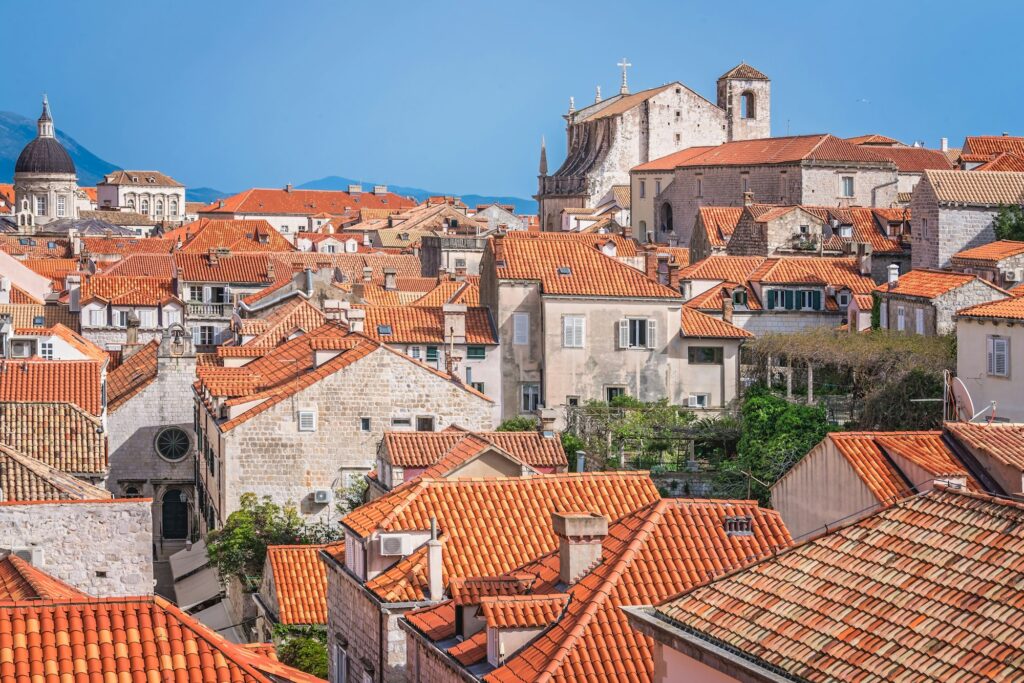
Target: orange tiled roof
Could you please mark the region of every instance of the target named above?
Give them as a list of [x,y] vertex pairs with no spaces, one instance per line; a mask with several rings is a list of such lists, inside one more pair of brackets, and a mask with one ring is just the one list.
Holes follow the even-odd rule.
[[274,578],[274,587],[279,612],[278,621],[282,624],[325,625],[327,621],[327,587],[326,566],[318,556],[324,545],[296,545],[292,546],[268,546],[267,551],[267,561]]
[[717,207],[705,206],[698,209],[701,221],[709,244],[713,247],[725,247],[743,213],[743,207]]
[[[365,335],[384,343],[425,343],[442,344],[446,342],[446,334],[444,328],[444,313],[441,307],[411,306],[371,306],[360,306],[366,313],[364,327]],[[474,307],[466,309],[465,320],[466,344],[496,345],[498,341],[487,308]],[[381,334],[382,326],[388,326],[391,330],[391,334]]]
[[898,171],[902,173],[921,173],[929,169],[952,169],[953,165],[945,153],[939,150],[933,150],[920,147],[894,146],[868,146],[867,149],[880,159],[891,161],[896,164]]
[[174,243],[161,238],[104,237],[80,237],[83,249],[93,256],[100,255],[117,255],[126,256],[134,254],[166,255],[172,252]]
[[0,445],[0,483],[5,502],[20,501],[63,500],[75,499],[82,500],[112,498],[111,494],[106,490],[92,485],[70,474],[61,471],[35,458],[17,451],[7,446]]
[[[522,572],[513,572],[502,576],[492,577],[455,578],[450,581],[449,588],[449,593],[451,597],[451,604],[456,606],[479,605],[484,598],[502,596],[522,595],[528,592],[537,579],[535,575]],[[451,616],[451,622],[454,626],[454,611]],[[431,636],[434,640],[439,639]]]
[[419,257],[411,254],[377,254],[373,253],[343,254],[335,254],[311,252],[293,252],[275,255],[276,259],[290,264],[293,270],[308,268],[315,270],[327,268],[340,270],[348,282],[362,281],[364,267],[370,267],[372,281],[382,283],[385,269],[394,269],[399,277],[418,277],[421,272],[421,263]]
[[80,302],[84,303],[96,299],[115,305],[130,306],[158,306],[178,299],[172,279],[156,277],[139,277],[99,274],[83,278],[80,290]]
[[[519,478],[420,479],[400,487],[346,515],[341,522],[359,536],[367,536],[377,531],[423,529],[430,528],[430,518],[436,518],[445,544],[443,575],[446,583],[457,577],[494,576],[510,571],[551,551],[557,546],[551,519],[551,512],[597,512],[615,520],[660,498],[647,472],[603,473],[541,475]],[[426,550],[424,546],[365,584],[366,588],[385,602],[400,602],[424,599],[426,587]],[[330,553],[337,546],[327,546]]]
[[1018,172],[1024,172],[1024,149],[1019,153],[1005,152],[996,156],[972,170],[979,171]]
[[560,618],[569,600],[569,594],[555,594],[539,595],[517,595],[494,597],[482,597],[478,612],[484,619],[488,628],[536,628],[549,626]]
[[750,281],[777,284],[818,282],[838,287],[847,287],[854,293],[869,293],[875,286],[870,277],[861,275],[855,258],[825,257],[782,257],[767,259],[758,270],[749,276]]
[[356,194],[340,191],[254,188],[229,197],[220,202],[204,207],[201,213],[255,214],[259,215],[274,214],[313,215],[324,212],[334,215],[369,210],[379,210],[391,213],[415,207],[416,201],[390,192],[381,194],[366,192]]
[[456,427],[437,432],[385,432],[381,447],[387,452],[389,460],[393,466],[405,468],[431,467],[461,441],[471,435],[493,444],[522,462],[532,467],[567,466],[566,456],[557,436],[547,437],[538,431],[520,432],[470,432]]
[[[611,525],[602,546],[602,562],[568,589],[559,584],[559,556],[557,550],[521,567],[517,573],[536,577],[526,597],[482,597],[485,605],[507,604],[513,620],[543,626],[545,618],[553,617],[553,625],[515,654],[510,654],[504,665],[483,676],[489,682],[554,680],[568,683],[601,680],[653,681],[654,670],[653,642],[630,627],[621,607],[657,602],[789,546],[792,540],[776,512],[760,508],[752,501],[665,499],[646,505]],[[748,535],[729,535],[724,528],[727,517],[750,517],[752,533]],[[521,603],[534,604],[550,600],[552,604],[535,619],[520,619],[515,608]],[[458,657],[465,667],[481,662],[486,652],[478,652],[475,658]],[[437,610],[444,619],[444,604],[418,613]],[[558,604],[565,604],[564,611],[553,615]],[[567,604],[561,592],[568,592]]]
[[62,402],[37,402],[9,401],[0,403],[0,442],[46,465],[62,472],[90,475],[105,475],[108,466],[106,438],[100,419],[89,414],[73,404]]
[[680,280],[711,280],[740,283],[745,282],[754,271],[766,261],[765,257],[759,256],[735,256],[720,254],[715,254],[681,270],[679,274]]
[[995,318],[1013,320],[1024,320],[1024,292],[1015,293],[1016,295],[1005,299],[977,305],[963,309],[957,312],[957,317],[980,318]]
[[956,260],[966,260],[986,262],[993,265],[1004,259],[1019,255],[1024,253],[1024,241],[999,240],[990,243],[958,252],[951,257]]
[[659,616],[693,636],[783,676],[812,681],[839,680],[1014,680],[1024,677],[1024,627],[1017,607],[1023,599],[1016,577],[1024,546],[1024,509],[1016,502],[940,489],[905,500],[848,526],[692,590],[657,609]]
[[14,255],[22,255],[32,258],[69,258],[73,256],[69,239],[62,238],[39,236],[15,235],[0,235],[0,249]]
[[103,410],[101,391],[101,376],[104,364],[93,360],[63,361],[30,359],[0,361],[0,402],[64,402],[71,403],[94,415],[100,415]]
[[465,280],[440,280],[435,287],[413,302],[414,306],[441,306],[446,303],[453,303],[464,304],[468,306],[480,306],[479,291],[479,276],[467,276]]
[[[642,272],[602,253],[591,235],[565,235],[558,233],[536,233],[514,232],[502,237],[490,238],[485,256],[494,263],[498,279],[539,281],[545,294],[627,298],[679,298],[677,292],[649,278]],[[502,257],[500,263],[494,256],[495,242],[501,242]],[[601,238],[610,238],[606,235],[597,235]]]
[[170,254],[132,254],[118,261],[113,262],[102,271],[103,275],[109,276],[148,277],[171,278],[175,277],[175,257]]
[[854,161],[885,166],[893,163],[882,160],[871,150],[827,134],[811,135],[767,138],[727,142],[679,163],[679,167],[787,164],[806,160],[823,161]]
[[326,321],[324,314],[304,298],[296,297],[275,308],[264,318],[241,320],[242,334],[253,332],[257,335],[244,345],[250,347],[270,349],[276,347],[298,331],[307,332],[320,328]]
[[284,264],[275,262],[273,255],[257,253],[235,253],[217,256],[213,259],[207,253],[184,253],[180,252],[175,255],[175,262],[180,281],[189,282],[209,282],[254,285],[265,285],[275,282],[279,274],[290,274],[290,268]]
[[0,559],[0,601],[38,600],[85,599],[87,595],[42,571],[15,555],[11,554]]
[[21,259],[20,263],[38,274],[51,280],[56,291],[64,289],[64,279],[67,274],[77,271],[79,266],[78,258],[49,258],[33,259]]
[[749,338],[754,336],[752,333],[719,319],[700,312],[684,305],[681,310],[681,332],[684,337],[709,338]]
[[213,681],[237,683],[270,683],[274,682],[313,683],[321,680],[231,643],[160,597],[98,598],[71,598],[63,596],[56,599],[15,601],[0,604],[0,631],[8,639],[7,656],[0,660],[0,679],[25,682],[44,675],[54,680],[115,681]]
[[141,392],[157,377],[158,367],[157,355],[160,341],[154,339],[133,353],[121,362],[118,367],[108,373],[107,380],[108,402],[108,411],[113,412],[123,405],[131,398]]
[[976,280],[983,281],[975,275],[964,273],[926,269],[914,269],[900,276],[895,286],[890,289],[888,282],[874,287],[876,292],[897,294],[903,296],[933,299]]
[[903,145],[897,140],[887,136],[876,134],[866,134],[845,139],[849,142],[858,145]]
[[965,158],[970,157],[974,160],[981,160],[990,159],[1004,152],[1009,152],[1024,155],[1024,137],[1012,136],[967,136],[962,147],[962,154]]
[[992,207],[1010,204],[1024,204],[1024,172],[998,172],[974,171],[967,173],[954,170],[930,170],[925,172],[925,177],[935,190],[939,204]]
[[952,422],[946,424],[946,428],[957,440],[975,450],[982,452],[997,461],[1018,469],[1024,469],[1024,424],[1011,424],[995,423],[987,424]]
[[637,171],[672,171],[682,163],[714,148],[711,146],[696,146],[681,150],[659,158],[641,164],[632,168],[630,172]]
[[58,337],[79,353],[93,360],[104,362],[109,361],[109,354],[91,341],[81,336],[62,324],[58,323],[50,327],[40,328],[41,327],[16,328],[16,333],[20,335],[45,336]]
[[205,253],[214,248],[225,248],[233,252],[292,252],[297,249],[265,220],[228,220],[203,218],[186,225],[176,230],[169,240],[165,234],[164,241],[175,243],[184,232],[186,240],[179,250],[185,253]]

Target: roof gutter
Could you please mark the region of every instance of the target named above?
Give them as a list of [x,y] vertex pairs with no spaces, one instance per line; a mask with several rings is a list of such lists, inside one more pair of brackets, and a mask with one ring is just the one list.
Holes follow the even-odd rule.
[[[446,651],[441,649],[410,622],[403,618],[398,619],[399,628],[405,631],[416,639],[421,645],[431,649],[434,653],[448,664],[451,671],[457,674],[461,680],[471,683],[475,683],[481,679],[468,672],[462,664]],[[407,651],[406,655],[407,659],[407,666],[410,653]]]

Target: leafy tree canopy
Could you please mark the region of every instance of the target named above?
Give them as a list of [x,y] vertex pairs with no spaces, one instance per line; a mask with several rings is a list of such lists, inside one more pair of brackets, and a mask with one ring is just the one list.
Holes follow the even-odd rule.
[[530,417],[524,416],[518,416],[504,420],[497,428],[496,431],[503,432],[514,432],[535,431],[538,427],[537,421]]
[[325,640],[309,635],[300,635],[290,637],[277,648],[278,659],[283,663],[312,675],[326,680],[328,676],[328,654]]
[[994,219],[993,226],[997,240],[1005,240],[1024,241],[1024,206],[1016,205],[1002,206]]

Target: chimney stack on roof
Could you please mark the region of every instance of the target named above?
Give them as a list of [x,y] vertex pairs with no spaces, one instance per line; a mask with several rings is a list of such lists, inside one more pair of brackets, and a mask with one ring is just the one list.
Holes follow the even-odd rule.
[[722,289],[722,318],[725,323],[732,324],[733,321],[734,305],[733,295],[731,291],[727,289]]
[[364,282],[368,282],[372,280],[372,276],[373,270],[371,266],[368,265],[363,267],[362,272],[362,278]]
[[430,520],[430,539],[427,543],[428,598],[433,602],[443,601],[444,590],[442,570],[443,550],[442,542],[438,538],[437,519],[433,516]]
[[466,320],[467,306],[463,304],[445,303],[442,307],[444,322],[444,339],[446,343],[453,344],[466,344]]
[[284,189],[287,193],[291,193],[293,188],[292,183],[287,183]]
[[942,152],[947,152],[949,148],[948,143],[948,138],[943,136],[940,140],[940,148]]
[[898,264],[892,262],[887,269],[887,279],[888,289],[891,290],[897,285],[900,273],[900,268]]
[[11,279],[5,275],[0,275],[0,304],[9,304],[11,296]]
[[754,203],[754,195],[753,191],[748,190],[743,193],[743,200],[744,206],[749,207]]
[[504,246],[503,242],[504,238],[502,235],[491,239],[492,250],[494,256],[495,266],[504,267]]
[[602,543],[608,532],[608,521],[605,516],[595,513],[552,512],[553,529],[559,541],[560,581],[567,586],[572,585],[594,568],[602,559]]
[[359,333],[364,332],[365,315],[365,311],[361,309],[352,309],[347,311],[347,319],[350,332]]
[[348,193],[353,195],[357,195],[362,193],[362,186],[359,184],[350,184],[348,187]]
[[383,195],[388,193],[388,185],[374,185],[373,190],[373,194],[378,195]]
[[397,270],[389,268],[384,270],[384,287],[385,291],[394,291],[398,289],[397,284]]

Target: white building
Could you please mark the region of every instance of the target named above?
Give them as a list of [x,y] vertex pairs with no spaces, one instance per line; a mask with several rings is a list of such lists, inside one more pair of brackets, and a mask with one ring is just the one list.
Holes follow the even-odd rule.
[[137,212],[154,220],[176,223],[185,222],[185,187],[178,181],[158,171],[119,170],[107,175],[102,182],[97,184],[97,205],[102,210],[117,209]]
[[957,354],[957,375],[970,392],[976,413],[995,401],[994,416],[1001,421],[1024,422],[1024,370],[1015,368],[1013,361],[1024,362],[1024,297],[1003,299],[962,309],[956,316]]
[[37,123],[38,136],[23,148],[15,164],[14,181],[16,222],[23,231],[33,232],[36,226],[62,218],[76,218],[78,209],[76,202],[84,201],[86,210],[89,202],[79,198],[75,165],[68,153],[55,136],[55,130],[47,99],[44,95],[42,113]]

